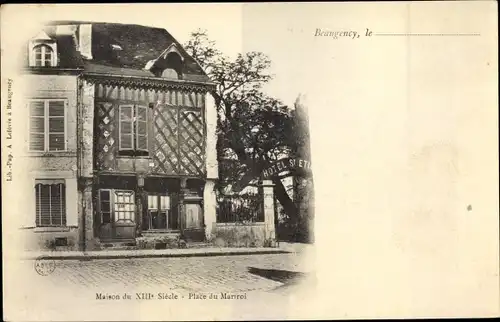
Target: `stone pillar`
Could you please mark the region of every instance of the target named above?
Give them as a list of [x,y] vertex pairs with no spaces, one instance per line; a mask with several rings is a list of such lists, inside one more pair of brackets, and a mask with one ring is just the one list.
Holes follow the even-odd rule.
[[216,132],[217,122],[217,110],[214,99],[210,93],[207,93],[205,99],[205,117],[206,129],[205,164],[207,176],[207,179],[218,179],[218,165],[216,145],[217,143],[217,136]]
[[275,228],[275,218],[274,195],[274,185],[271,180],[263,180],[260,186],[262,199],[263,199],[263,205],[262,209],[264,214],[265,230],[265,239],[271,242],[273,246],[276,239]]
[[93,198],[92,200],[93,192],[93,178],[80,178],[80,187],[82,198],[82,215],[81,217],[83,229],[83,242],[81,246],[82,250],[92,250],[92,247],[94,239],[94,215]]
[[217,109],[214,99],[210,93],[206,93],[205,98],[206,145],[205,148],[206,157],[205,155],[206,178],[203,196],[204,201],[203,205],[204,209],[203,209],[205,229],[205,235],[207,240],[211,240],[213,236],[213,232],[216,224],[216,212],[217,202],[216,198],[215,183],[218,178],[218,165],[216,145],[217,145],[217,136],[216,132],[217,122]]
[[94,132],[93,134],[94,126],[94,106],[95,86],[85,81],[83,81],[81,93],[82,97],[81,102],[79,126],[80,138],[79,146],[80,146],[79,156],[80,160],[80,176],[89,178],[93,177],[93,152],[94,148],[93,144]]
[[81,229],[82,235],[80,239],[82,241],[81,250],[92,250],[95,236],[94,227],[94,213],[93,190],[94,182],[93,175],[93,152],[94,104],[95,88],[93,84],[83,81],[80,93],[81,97],[78,114],[78,145],[79,149],[78,153],[79,163],[78,179],[80,183],[81,199],[82,204],[79,208],[82,212],[80,217],[83,229]]
[[147,203],[145,206],[144,203],[145,197],[144,186],[145,182],[145,178],[142,174],[137,176],[136,200],[136,218],[135,216],[136,232],[135,237],[139,237],[142,232],[142,220],[144,211],[144,207],[147,207]]
[[185,178],[181,178],[180,181],[180,185],[179,196],[178,201],[179,201],[178,205],[179,219],[179,227],[181,231],[181,237],[183,234],[183,232],[185,228],[185,209],[184,200],[187,193],[187,179]]
[[203,195],[203,205],[204,209],[203,209],[205,229],[205,235],[207,240],[210,241],[212,238],[216,223],[216,204],[217,206],[215,187],[215,180],[207,179],[205,183]]

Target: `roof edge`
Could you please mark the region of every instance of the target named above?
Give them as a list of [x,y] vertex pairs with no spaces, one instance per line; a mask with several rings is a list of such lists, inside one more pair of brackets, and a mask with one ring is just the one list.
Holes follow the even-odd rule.
[[101,80],[105,81],[109,83],[114,83],[121,84],[125,83],[132,86],[136,86],[140,83],[145,83],[145,87],[175,87],[179,88],[181,87],[204,88],[210,90],[214,89],[217,84],[211,81],[205,82],[194,81],[188,80],[179,80],[167,79],[159,77],[149,76],[136,76],[113,74],[106,74],[91,72],[87,72],[83,71],[81,75],[85,78],[90,80],[97,81]]

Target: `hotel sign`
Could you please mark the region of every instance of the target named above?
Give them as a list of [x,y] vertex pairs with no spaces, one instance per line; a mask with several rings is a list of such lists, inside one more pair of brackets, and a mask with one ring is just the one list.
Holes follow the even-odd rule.
[[280,173],[284,171],[296,170],[298,169],[303,171],[300,172],[309,172],[311,169],[311,162],[307,160],[299,158],[287,158],[275,162],[275,163],[270,166],[262,171],[262,179],[269,179],[280,174]]
[[293,175],[298,175],[305,176],[310,175],[311,167],[311,161],[299,158],[286,158],[277,161],[273,163],[262,171],[261,173],[255,173],[251,171],[245,174],[233,187],[233,191],[240,191],[246,186],[254,179],[258,177],[262,179],[272,179],[273,177],[277,177],[281,173],[285,171],[294,171]]

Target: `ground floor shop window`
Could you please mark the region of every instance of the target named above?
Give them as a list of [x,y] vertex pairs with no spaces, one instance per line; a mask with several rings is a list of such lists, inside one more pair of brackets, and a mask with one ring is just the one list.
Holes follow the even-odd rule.
[[124,190],[101,189],[99,192],[99,201],[101,218],[101,222],[104,224],[115,222],[135,222],[135,196],[134,191]]
[[178,230],[178,221],[171,208],[171,200],[170,196],[166,195],[158,194],[149,194],[147,198],[147,211],[143,217],[142,229],[145,231],[152,230]]

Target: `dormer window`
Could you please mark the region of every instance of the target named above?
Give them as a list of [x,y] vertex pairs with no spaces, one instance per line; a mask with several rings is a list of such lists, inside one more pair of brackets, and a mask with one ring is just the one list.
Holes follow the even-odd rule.
[[157,59],[149,61],[146,65],[144,69],[152,72],[155,76],[160,77],[172,79],[182,79],[183,76],[184,58],[180,51],[175,43],[172,43]]
[[53,51],[49,46],[45,45],[38,45],[33,48],[35,59],[35,67],[49,67],[53,66],[53,55],[54,55]]
[[58,62],[57,48],[57,44],[56,40],[50,37],[43,30],[35,37],[29,42],[29,65],[32,67],[53,67],[57,66]]

